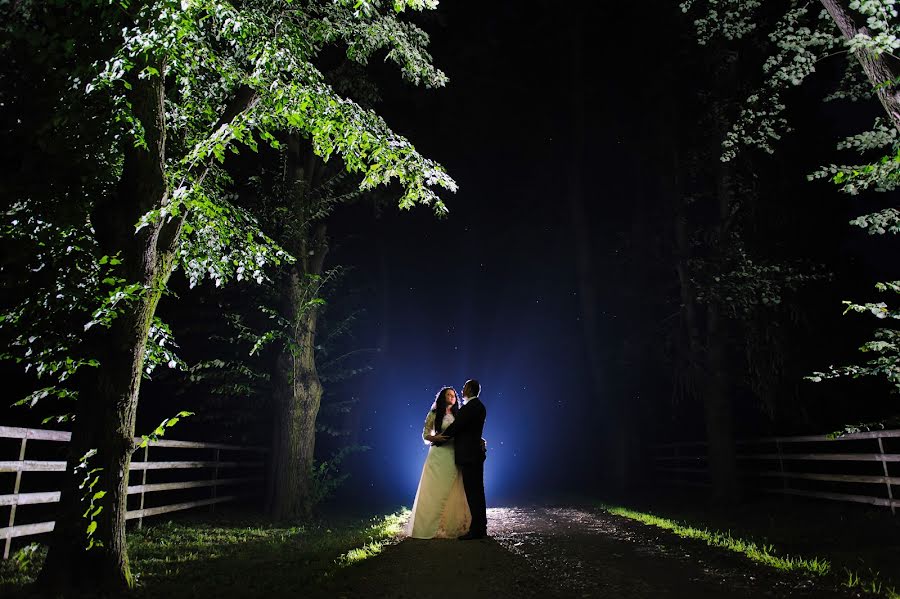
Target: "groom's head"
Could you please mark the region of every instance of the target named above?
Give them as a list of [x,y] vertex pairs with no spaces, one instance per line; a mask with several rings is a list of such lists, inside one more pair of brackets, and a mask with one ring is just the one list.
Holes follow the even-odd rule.
[[462,391],[463,397],[469,399],[478,397],[480,395],[481,387],[479,382],[474,379],[469,379],[464,385]]

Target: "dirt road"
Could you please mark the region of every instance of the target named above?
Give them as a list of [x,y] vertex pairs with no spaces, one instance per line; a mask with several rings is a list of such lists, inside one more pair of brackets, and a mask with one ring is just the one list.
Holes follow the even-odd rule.
[[856,597],[860,594],[834,586],[834,581],[792,573],[785,573],[755,563],[742,556],[710,547],[702,542],[682,539],[665,531],[590,508],[517,507],[489,509],[489,539],[474,541],[404,539],[386,548],[381,554],[346,568],[320,588],[316,596],[327,597],[407,598],[469,596],[474,597],[541,597],[678,598],[821,598]]

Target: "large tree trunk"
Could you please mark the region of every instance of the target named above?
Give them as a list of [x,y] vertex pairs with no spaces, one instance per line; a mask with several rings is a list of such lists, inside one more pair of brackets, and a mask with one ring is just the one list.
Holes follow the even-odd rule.
[[[689,261],[691,252],[688,240],[687,219],[684,209],[684,197],[678,197],[675,211],[676,271],[679,280],[683,329],[685,334],[689,385],[700,385],[697,390],[703,401],[708,447],[708,462],[712,488],[712,500],[717,503],[730,503],[738,497],[737,473],[734,443],[732,404],[725,374],[726,333],[718,305],[713,301],[707,305],[705,327],[701,322],[696,299],[696,290],[691,279]],[[705,331],[705,348],[702,340]]]
[[[891,57],[886,55],[877,56],[865,50],[857,50],[855,55],[873,87],[891,122],[900,132],[900,71],[897,67],[897,61]],[[847,11],[839,0],[822,0],[823,5],[838,27],[845,39],[851,40],[859,33],[870,34],[869,28],[857,26],[851,14]]]
[[[281,348],[273,376],[274,391],[273,436],[268,493],[269,513],[278,520],[309,517],[315,501],[312,477],[316,435],[316,421],[321,404],[323,389],[318,376],[315,358],[315,340],[319,309],[309,302],[315,298],[318,285],[310,277],[322,276],[327,247],[324,222],[314,228],[310,225],[300,229],[299,237],[290,241],[290,246],[298,260],[280,280],[281,315],[292,324],[289,341]],[[292,190],[295,213],[311,218],[315,211],[309,192],[316,177],[315,159],[310,151],[304,165],[300,160],[302,140],[296,135],[290,135],[285,173]]]
[[[733,406],[726,371],[728,329],[717,298],[711,297],[702,306],[698,299],[690,261],[694,253],[690,243],[690,224],[688,220],[685,195],[681,189],[679,174],[683,168],[679,161],[677,148],[673,148],[674,198],[674,232],[676,255],[675,267],[680,289],[680,307],[687,379],[685,383],[690,393],[701,397],[704,408],[704,421],[707,435],[709,472],[712,484],[712,499],[720,504],[734,502],[739,496],[734,440]],[[713,268],[725,268],[730,242],[732,212],[734,203],[731,164],[717,161],[712,194],[716,202],[712,228],[705,259]],[[736,80],[736,54],[722,51],[715,54],[721,61],[718,91],[711,107],[713,123],[717,134],[713,139],[717,145],[727,128],[725,92]]]
[[[47,558],[37,584],[62,594],[96,590],[115,593],[132,586],[125,541],[125,526],[128,474],[133,444],[136,410],[148,332],[155,310],[172,269],[179,225],[156,223],[134,233],[134,226],[141,215],[168,202],[164,172],[165,134],[162,76],[141,79],[133,77],[131,99],[134,113],[144,126],[147,149],[126,144],[122,175],[116,194],[98,204],[93,220],[100,245],[108,256],[119,254],[122,261],[116,273],[130,283],[140,283],[145,290],[116,317],[109,328],[96,326],[88,332],[88,346],[100,363],[97,369],[82,368],[78,382],[79,394],[56,524]],[[90,517],[84,516],[93,494],[98,494],[94,505],[102,509],[95,516],[96,528],[92,534],[93,546],[88,550]],[[86,478],[98,478],[94,486],[81,488]],[[97,451],[81,468],[82,457],[90,451]],[[152,65],[162,74],[164,65],[160,62]]]
[[303,306],[307,299],[303,289],[309,285],[302,280],[302,273],[294,266],[284,284],[287,304],[295,315],[296,323],[291,346],[286,345],[280,352],[275,373],[273,461],[270,504],[270,513],[277,519],[308,518],[314,505],[310,476],[314,463],[316,420],[320,408],[323,389],[317,374],[314,348],[317,311]]
[[[725,357],[728,331],[721,310],[720,299],[714,299],[707,304],[706,323],[706,385],[704,391],[704,399],[708,448],[708,459],[712,484],[712,499],[718,503],[732,503],[738,499],[739,493],[735,447],[732,401],[725,371],[726,365]],[[731,164],[720,161],[716,169],[716,197],[718,201],[717,221],[713,232],[711,262],[723,265],[730,246],[730,227],[732,215],[733,191]],[[722,131],[725,123],[721,107],[713,108]],[[733,55],[730,60],[737,60]]]
[[[85,341],[90,355],[101,362],[96,369],[81,368],[76,383],[79,392],[56,524],[45,563],[36,585],[57,595],[102,591],[116,596],[133,584],[128,562],[125,534],[128,478],[145,350],[152,320],[175,264],[184,216],[172,220],[160,219],[134,231],[139,219],[150,211],[164,208],[170,201],[166,179],[164,87],[165,62],[161,58],[133,66],[128,97],[134,117],[142,123],[145,147],[136,147],[128,135],[123,143],[123,170],[115,193],[97,201],[91,216],[101,251],[122,261],[112,272],[126,284],[139,283],[143,289],[133,301],[124,303],[108,329],[97,324],[87,332]],[[240,88],[217,124],[215,130],[252,106],[258,100],[250,88]],[[89,540],[87,532],[91,521],[85,515],[93,495],[98,494],[93,506],[101,508],[93,517],[97,525]],[[101,469],[89,477],[97,479],[87,496],[87,487],[81,488],[91,470]],[[137,75],[152,66],[160,75],[142,78]],[[97,451],[83,466],[83,456],[92,451]]]
[[705,419],[708,445],[708,460],[712,489],[712,498],[714,502],[722,504],[732,503],[738,499],[739,495],[735,449],[732,401],[724,370],[725,366],[725,332],[719,306],[713,301],[707,308],[707,369],[704,396]]

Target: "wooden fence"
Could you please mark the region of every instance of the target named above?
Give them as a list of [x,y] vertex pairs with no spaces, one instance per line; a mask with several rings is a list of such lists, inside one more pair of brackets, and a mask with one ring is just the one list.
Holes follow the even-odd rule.
[[[895,514],[900,502],[900,429],[849,434],[834,438],[825,435],[777,437],[737,441],[737,456],[739,472],[748,487],[758,489],[763,492],[859,503],[888,507]],[[653,458],[660,480],[676,485],[709,486],[706,442],[682,442],[653,445]]]
[[[143,518],[156,515],[203,506],[212,506],[237,499],[237,493],[219,494],[219,487],[233,487],[262,482],[263,460],[232,459],[222,460],[222,453],[260,456],[267,452],[266,448],[172,440],[158,440],[140,448],[142,440],[136,437],[130,472],[140,476],[140,484],[128,485],[128,496],[139,496],[138,507],[127,511],[126,520],[137,520],[138,527],[142,526]],[[9,506],[8,526],[0,529],[0,538],[5,540],[3,559],[8,559],[12,538],[48,533],[53,530],[55,522],[49,521],[15,525],[17,506],[57,503],[60,497],[60,491],[21,492],[23,474],[27,472],[63,472],[66,468],[65,460],[26,460],[26,447],[29,441],[68,442],[71,436],[70,432],[0,426],[0,439],[19,439],[18,460],[0,462],[0,473],[15,473],[12,494],[0,495],[0,507]],[[145,507],[145,495],[152,493],[201,488],[210,488],[209,496],[201,499]],[[148,483],[148,471],[184,470],[185,469],[208,469],[211,476],[200,480]],[[160,447],[171,450],[212,451],[211,459],[149,461],[149,452],[152,447],[157,454]],[[220,477],[220,470],[243,471],[243,476]]]

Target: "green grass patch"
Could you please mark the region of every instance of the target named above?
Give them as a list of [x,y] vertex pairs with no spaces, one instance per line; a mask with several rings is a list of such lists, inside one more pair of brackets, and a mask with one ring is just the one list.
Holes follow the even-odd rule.
[[396,513],[388,515],[374,522],[369,531],[372,540],[361,547],[355,548],[341,555],[335,562],[340,566],[347,566],[378,555],[387,545],[399,535],[409,516],[409,510],[404,509]]
[[[722,532],[680,523],[664,517],[619,506],[601,505],[600,507],[609,513],[670,531],[683,538],[702,540],[711,546],[741,554],[756,562],[788,572],[802,572],[817,576],[825,576],[832,572],[832,566],[828,560],[817,558],[807,558],[779,555],[772,544],[760,544],[753,541],[734,537],[730,532]],[[900,599],[900,594],[894,588],[887,588],[880,582],[878,574],[873,572],[869,576],[861,577],[858,573],[847,570],[843,583],[844,586],[893,599]]]
[[733,537],[729,532],[724,533],[681,524],[669,519],[647,513],[635,511],[624,507],[603,506],[607,512],[670,531],[681,537],[705,541],[708,545],[721,548],[744,555],[754,561],[785,571],[804,571],[817,575],[827,574],[831,568],[829,562],[815,558],[809,559],[775,555],[773,545],[760,545],[755,542]]
[[[213,596],[223,599],[251,596],[287,597],[315,587],[347,566],[376,555],[395,540],[408,516],[408,510],[404,509],[395,513],[366,519],[341,522],[294,523],[285,525],[271,524],[259,519],[227,517],[213,520],[188,519],[166,522],[132,531],[128,534],[129,558],[138,585],[133,596],[173,599],[182,597]],[[26,585],[34,580],[43,562],[45,550],[37,545],[16,553],[14,558],[0,563],[0,592],[21,593]]]

